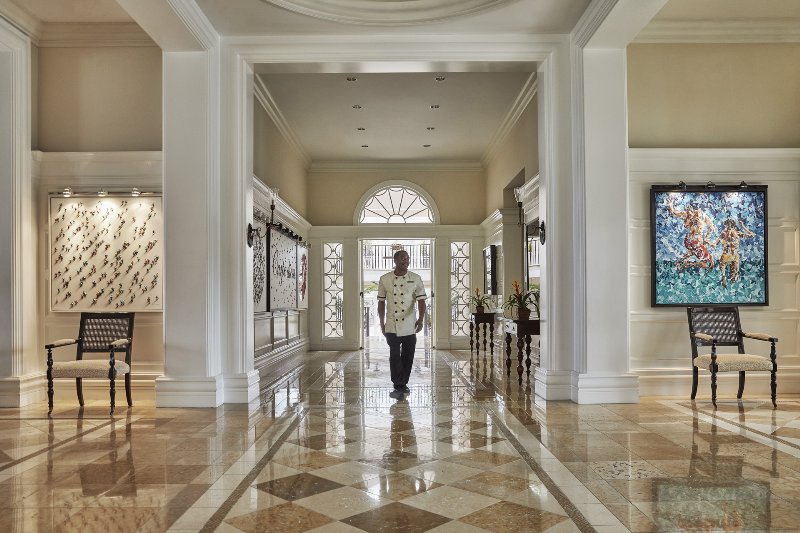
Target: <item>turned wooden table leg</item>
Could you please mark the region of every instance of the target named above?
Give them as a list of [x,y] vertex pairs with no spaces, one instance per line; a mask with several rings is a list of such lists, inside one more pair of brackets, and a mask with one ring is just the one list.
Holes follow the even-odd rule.
[[507,376],[511,377],[510,376],[511,368],[511,334],[507,332],[505,337],[506,353],[506,360]]
[[487,334],[487,325],[485,322],[483,325],[483,350],[485,355],[487,348],[488,335]]
[[529,377],[530,374],[530,370],[532,362],[531,359],[531,338],[530,334],[525,336],[526,352],[526,358],[525,362],[526,366],[526,372]]
[[473,322],[471,320],[469,324],[470,338],[470,352],[472,353],[474,349],[474,331],[475,327]]
[[493,322],[489,324],[490,338],[490,353],[494,354],[493,353],[494,347],[494,324]]
[[517,335],[518,361],[517,372],[518,374],[519,382],[521,385],[523,372],[524,371],[523,362],[523,345],[524,347],[523,337],[518,334]]

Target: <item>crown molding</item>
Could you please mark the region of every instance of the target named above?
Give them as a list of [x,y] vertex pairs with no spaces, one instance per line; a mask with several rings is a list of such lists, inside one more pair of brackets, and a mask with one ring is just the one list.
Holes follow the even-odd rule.
[[600,26],[616,5],[619,0],[593,0],[574,27],[571,36],[573,43],[580,48],[584,48],[597,31]]
[[496,156],[499,148],[506,139],[518,121],[537,92],[538,88],[538,84],[536,72],[533,72],[526,81],[516,99],[492,137],[484,154],[481,159],[483,166],[487,168],[489,164]]
[[260,76],[254,76],[254,81],[253,86],[256,99],[261,105],[286,141],[295,151],[299,155],[303,161],[305,168],[311,167],[311,159],[305,150],[294,132],[283,115],[274,99],[262,80]]
[[194,0],[167,0],[170,6],[186,27],[198,42],[206,51],[218,45],[220,39],[218,34],[209,20]]
[[366,160],[340,161],[330,160],[313,161],[310,167],[310,172],[373,172],[388,171],[397,172],[406,171],[410,172],[431,171],[439,172],[448,171],[483,171],[484,169],[480,161],[472,160]]
[[117,46],[124,47],[136,47],[140,46],[153,47],[158,46],[138,24],[131,22],[118,22],[116,23],[46,23],[42,25],[39,41],[39,47],[113,47]]
[[[278,195],[275,199],[275,215],[277,219],[285,223],[302,237],[306,240],[312,225],[306,220],[295,210]],[[267,185],[260,180],[257,176],[253,175],[252,181],[254,193],[254,203],[263,209],[269,210],[270,199],[272,198],[273,190]]]
[[787,43],[800,42],[800,20],[796,19],[753,19],[751,20],[702,20],[696,21],[674,20],[657,20],[652,22],[637,35],[633,42],[638,43]]
[[41,33],[43,22],[26,10],[10,0],[0,0],[0,17],[4,19],[10,24],[25,34],[36,44]]

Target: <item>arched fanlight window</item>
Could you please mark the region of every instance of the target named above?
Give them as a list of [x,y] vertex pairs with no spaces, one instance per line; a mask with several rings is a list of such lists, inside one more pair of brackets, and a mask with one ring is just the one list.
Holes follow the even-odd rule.
[[425,224],[431,224],[436,223],[438,217],[431,199],[408,184],[401,182],[394,182],[373,188],[362,200],[358,223],[363,224],[402,224],[406,223]]

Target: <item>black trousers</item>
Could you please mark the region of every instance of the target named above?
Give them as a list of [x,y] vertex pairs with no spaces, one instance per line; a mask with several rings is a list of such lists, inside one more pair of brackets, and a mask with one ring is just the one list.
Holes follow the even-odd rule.
[[395,388],[401,387],[407,385],[413,365],[414,353],[416,342],[416,334],[398,337],[395,333],[386,333],[385,335],[390,351],[390,355],[389,359],[391,378]]

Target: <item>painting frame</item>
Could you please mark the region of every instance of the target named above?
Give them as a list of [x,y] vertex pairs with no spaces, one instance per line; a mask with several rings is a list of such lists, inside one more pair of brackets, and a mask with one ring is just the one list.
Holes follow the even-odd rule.
[[766,185],[741,184],[704,184],[652,185],[650,191],[651,307],[722,306],[769,306],[768,225],[768,202]]
[[292,310],[297,309],[297,241],[286,232],[274,225],[269,225],[267,233],[267,244],[266,248],[268,252],[267,261],[268,294],[269,298],[267,312],[282,310]]
[[497,295],[497,245],[490,245],[484,248],[483,253],[484,279],[484,293],[487,295]]

